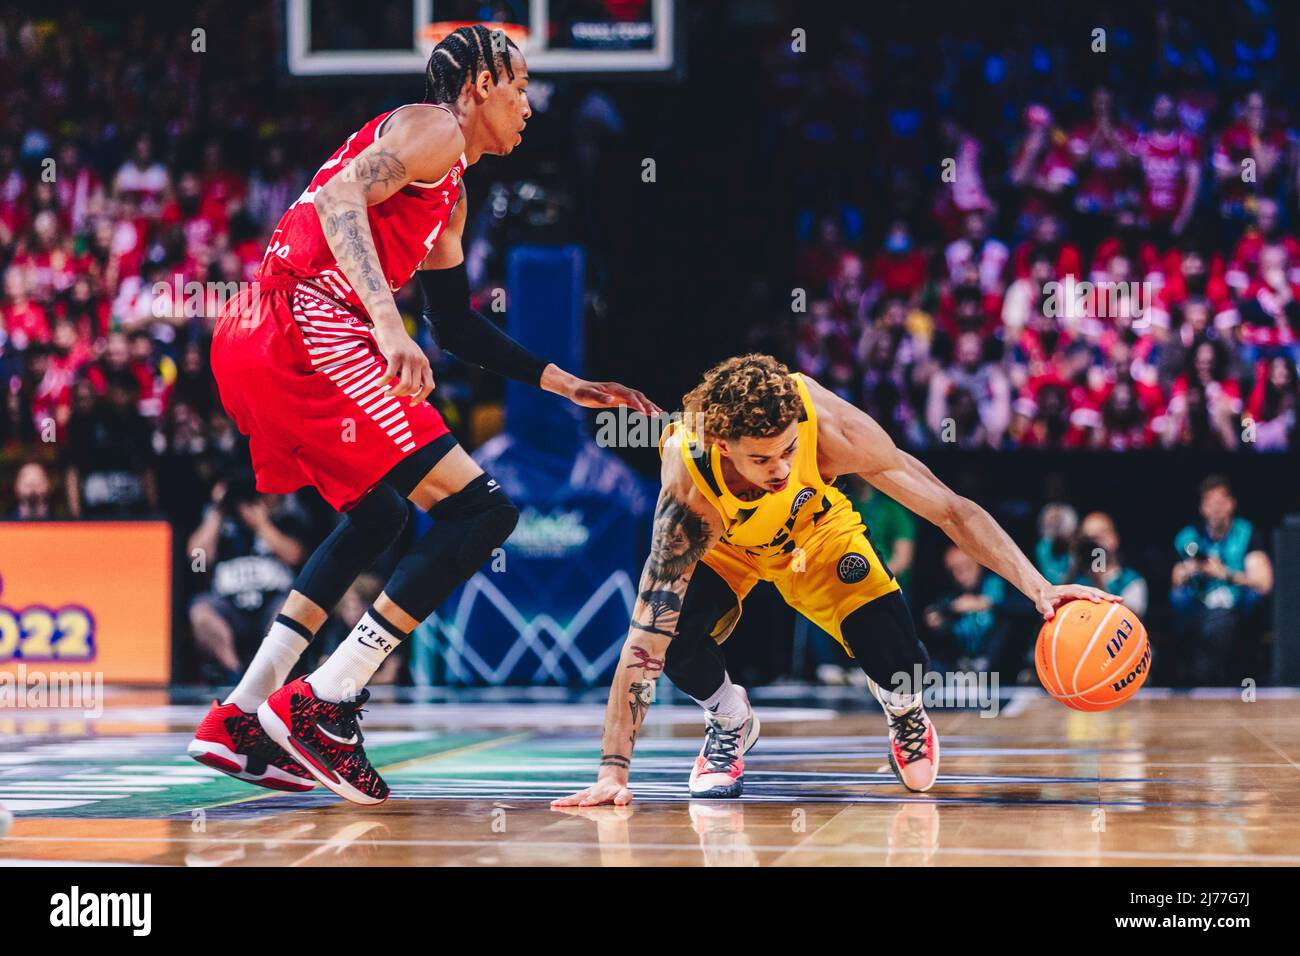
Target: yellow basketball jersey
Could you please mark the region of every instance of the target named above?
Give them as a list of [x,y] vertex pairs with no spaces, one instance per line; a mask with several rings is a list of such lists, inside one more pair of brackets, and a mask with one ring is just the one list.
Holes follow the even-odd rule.
[[817,463],[817,415],[803,378],[795,372],[794,377],[803,402],[804,412],[798,423],[798,440],[788,484],[779,492],[769,492],[749,502],[733,496],[723,477],[721,455],[716,446],[706,447],[701,438],[677,422],[665,429],[661,443],[679,427],[683,429],[679,453],[696,487],[718,511],[726,525],[721,541],[770,566],[781,566],[815,542],[822,533],[844,523],[860,524],[860,519],[843,494],[820,474]]
[[798,425],[798,442],[788,482],[780,493],[767,493],[749,502],[735,497],[724,483],[720,453],[716,447],[706,448],[700,437],[676,422],[664,431],[660,444],[661,456],[665,440],[681,427],[680,454],[696,488],[715,508],[726,525],[720,542],[703,556],[702,561],[721,576],[738,598],[735,609],[718,620],[711,635],[720,643],[731,634],[741,614],[744,598],[758,580],[770,580],[791,606],[828,632],[851,654],[840,629],[844,618],[863,605],[900,588],[872,546],[865,525],[846,497],[820,474],[817,464],[817,414],[804,381],[796,372],[793,376],[805,409]]

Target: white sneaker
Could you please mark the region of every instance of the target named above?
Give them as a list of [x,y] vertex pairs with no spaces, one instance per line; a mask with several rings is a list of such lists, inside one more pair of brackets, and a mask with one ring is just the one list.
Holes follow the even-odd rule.
[[921,704],[917,705],[898,715],[886,708],[889,728],[889,762],[899,780],[906,788],[915,792],[924,792],[931,788],[937,778],[940,750],[937,732]]
[[691,798],[714,799],[735,798],[740,796],[743,790],[744,756],[756,743],[760,732],[760,722],[748,700],[747,691],[737,685],[737,690],[744,696],[748,711],[747,716],[739,721],[728,720],[709,713],[706,718],[707,726],[705,742],[695,761],[689,780],[689,790]]
[[888,721],[889,762],[898,779],[906,788],[915,792],[925,792],[933,786],[938,774],[940,748],[937,732],[926,713],[918,694],[913,705],[903,712],[896,712],[895,708],[882,699],[881,690],[874,681],[868,681],[869,688],[884,710]]

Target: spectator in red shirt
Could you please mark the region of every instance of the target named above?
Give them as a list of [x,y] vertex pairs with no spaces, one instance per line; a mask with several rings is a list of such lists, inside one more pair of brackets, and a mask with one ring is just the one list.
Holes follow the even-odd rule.
[[[1231,426],[1240,414],[1243,406],[1239,383],[1230,374],[1230,360],[1226,346],[1220,340],[1205,338],[1198,342],[1192,352],[1192,368],[1176,379],[1172,389],[1169,410],[1170,414],[1186,416],[1188,412],[1189,393],[1199,390],[1212,424],[1216,431],[1228,430],[1224,433],[1235,436],[1223,447],[1235,447],[1237,443],[1236,432]],[[1193,404],[1199,399],[1192,396]]]
[[1208,265],[1205,257],[1199,249],[1186,246],[1181,252],[1165,257],[1166,263],[1171,257],[1177,260],[1177,268],[1165,273],[1165,282],[1156,295],[1152,317],[1152,321],[1168,326],[1170,316],[1191,299],[1207,302],[1212,318],[1233,312],[1235,308],[1228,286],[1222,274],[1215,274],[1217,269]]
[[131,156],[119,169],[114,178],[113,187],[114,197],[122,201],[133,200],[137,203],[140,214],[147,218],[156,218],[171,190],[171,179],[166,167],[154,158],[152,142],[146,134],[137,138]]
[[970,213],[963,218],[963,234],[946,247],[944,254],[949,276],[953,282],[957,282],[959,274],[967,263],[973,263],[976,269],[980,288],[987,293],[995,295],[1000,299],[1005,288],[1005,272],[1010,253],[1006,245],[989,234],[988,217],[982,213]]
[[6,302],[0,309],[0,346],[21,352],[27,349],[31,343],[47,343],[50,338],[50,328],[46,311],[43,307],[29,298],[27,277],[24,269],[18,266],[10,266],[5,273],[4,289]]
[[1246,361],[1253,361],[1257,350],[1274,350],[1292,346],[1300,340],[1300,287],[1289,278],[1291,271],[1286,249],[1282,244],[1265,246],[1261,252],[1257,276],[1239,300],[1240,323],[1239,336]]
[[1029,276],[1015,280],[1009,286],[1003,299],[1002,321],[1009,344],[1016,341],[1024,330],[1034,322],[1035,316],[1041,313],[1046,284],[1056,279],[1054,256],[1043,251],[1034,255],[1031,260]]
[[77,146],[68,141],[60,147],[58,158],[58,173],[55,185],[60,208],[64,211],[73,230],[79,232],[85,228],[88,217],[102,209],[105,196],[104,184],[95,171],[83,163]]
[[1140,212],[1135,208],[1125,206],[1116,211],[1114,228],[1110,235],[1100,241],[1093,250],[1092,265],[1094,269],[1109,262],[1115,254],[1124,254],[1134,263],[1138,273],[1144,277],[1160,268],[1160,253],[1140,221]]
[[1025,132],[1015,149],[1009,172],[1010,182],[1023,192],[1023,202],[1020,212],[1020,226],[1023,231],[1025,225],[1047,212],[1062,212],[1067,208],[1064,198],[1067,189],[1075,184],[1075,176],[1067,135],[1054,126],[1051,110],[1041,104],[1031,104],[1024,111]]
[[1133,148],[1137,133],[1129,126],[1114,116],[1112,95],[1106,87],[1097,87],[1092,94],[1092,117],[1072,130],[1068,140],[1069,152],[1074,163],[1079,184],[1074,201],[1075,209],[1084,216],[1084,227],[1094,240],[1104,233],[1104,224],[1119,207],[1137,200],[1133,166]]
[[1001,322],[1001,297],[993,293],[985,293],[980,290],[978,272],[973,262],[967,262],[963,268],[963,273],[941,293],[936,311],[936,327],[952,338],[963,332],[972,331],[991,338],[999,329]]
[[1221,133],[1215,144],[1212,160],[1216,183],[1216,198],[1220,216],[1240,226],[1248,215],[1254,198],[1261,195],[1276,195],[1279,191],[1287,148],[1287,137],[1283,129],[1269,123],[1265,98],[1261,91],[1255,90],[1247,94],[1236,121]]
[[1078,247],[1063,237],[1060,218],[1052,213],[1044,213],[1034,224],[1032,235],[1017,246],[1013,258],[1013,273],[1018,278],[1029,276],[1032,258],[1039,255],[1048,255],[1053,259],[1055,275],[1060,279],[1070,274],[1078,278],[1083,278],[1082,260]]
[[71,400],[72,388],[80,371],[91,359],[90,348],[83,342],[79,341],[75,326],[67,319],[55,322],[46,370],[37,390],[37,396],[42,406],[53,418],[58,428],[62,429],[67,423],[71,410]]
[[954,237],[962,230],[972,214],[982,215],[993,211],[995,204],[985,189],[980,167],[982,147],[978,140],[951,118],[944,118],[940,124],[940,138],[945,159],[951,159],[953,163],[951,176],[942,178],[934,203],[935,216],[947,238]]
[[1089,443],[1093,448],[1115,451],[1124,451],[1151,448],[1155,441],[1155,434],[1149,419],[1139,401],[1133,383],[1127,380],[1122,380],[1115,383],[1100,408],[1100,425],[1091,432]]
[[1013,438],[1020,447],[1058,449],[1079,447],[1085,443],[1085,435],[1071,424],[1068,394],[1065,386],[1057,382],[1046,383],[1031,397],[1027,396],[1023,399],[1017,425],[1013,432]]
[[104,338],[109,331],[111,315],[108,301],[95,294],[92,276],[85,271],[75,277],[71,287],[58,303],[58,314],[72,322],[77,330],[78,338],[93,344]]
[[891,296],[902,296],[912,299],[919,293],[927,278],[927,259],[924,253],[914,248],[910,230],[906,222],[899,220],[892,222],[883,244],[883,250],[872,259],[870,270],[873,285],[878,288],[878,295]]
[[1259,362],[1255,372],[1255,383],[1247,407],[1249,419],[1254,423],[1254,445],[1260,450],[1283,450],[1294,447],[1297,419],[1300,414],[1300,390],[1295,362],[1286,356],[1277,355],[1266,361]]
[[1158,242],[1163,239],[1165,244],[1184,233],[1191,221],[1201,181],[1198,144],[1193,136],[1179,127],[1173,99],[1167,94],[1161,93],[1154,100],[1151,127],[1139,134],[1134,147],[1135,154],[1141,166],[1143,183],[1142,204],[1148,227],[1152,229]]
[[1285,249],[1292,273],[1287,277],[1293,281],[1300,281],[1300,245],[1295,236],[1282,230],[1280,224],[1280,207],[1276,200],[1268,197],[1262,197],[1255,201],[1254,223],[1242,236],[1236,245],[1225,278],[1233,290],[1239,293],[1244,290],[1257,278],[1260,254],[1265,247],[1279,245]]
[[1008,427],[1011,413],[1010,390],[1005,374],[997,364],[985,361],[983,340],[977,332],[966,332],[959,335],[955,343],[953,361],[945,368],[931,375],[927,408],[927,425],[943,442],[946,419],[961,424],[968,402],[973,403],[975,418],[961,434],[981,444],[999,447]]
[[205,146],[203,156],[202,201],[213,209],[220,208],[224,220],[226,213],[233,211],[234,204],[242,204],[247,194],[248,186],[246,179],[224,163],[221,144],[218,139],[212,139]]
[[57,213],[45,209],[33,218],[30,233],[19,245],[12,264],[25,271],[29,296],[45,305],[52,303],[56,295],[70,287],[75,273],[75,263],[71,242],[62,235]]

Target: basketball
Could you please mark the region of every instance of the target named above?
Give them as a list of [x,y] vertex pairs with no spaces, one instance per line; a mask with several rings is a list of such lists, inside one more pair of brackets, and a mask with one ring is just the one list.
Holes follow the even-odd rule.
[[1133,697],[1145,682],[1150,669],[1151,653],[1146,628],[1131,610],[1119,603],[1096,603],[1086,600],[1075,600],[1060,607],[1053,619],[1044,623],[1038,635],[1035,660],[1039,680],[1052,697],[1071,708],[1084,711],[1102,711],[1116,707]]

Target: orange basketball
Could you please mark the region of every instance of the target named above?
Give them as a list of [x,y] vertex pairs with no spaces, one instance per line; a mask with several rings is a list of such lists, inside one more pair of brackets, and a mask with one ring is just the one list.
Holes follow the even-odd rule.
[[1051,696],[1072,709],[1087,711],[1100,711],[1114,708],[1134,696],[1146,680],[1151,665],[1151,650],[1146,629],[1135,614],[1122,604],[1113,602],[1096,603],[1086,600],[1076,600],[1060,606],[1053,620],[1044,622],[1038,636],[1035,654],[1036,670],[1041,683]]

